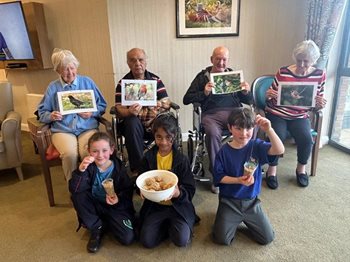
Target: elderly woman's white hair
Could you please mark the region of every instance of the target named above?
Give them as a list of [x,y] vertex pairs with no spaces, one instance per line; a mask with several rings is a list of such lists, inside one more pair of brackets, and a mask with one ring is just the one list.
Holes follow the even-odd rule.
[[302,54],[306,55],[310,58],[310,62],[312,65],[316,63],[320,56],[320,52],[319,48],[315,43],[314,41],[310,40],[306,40],[297,44],[293,51],[293,55],[292,56],[295,62],[296,60],[297,55]]
[[73,64],[77,69],[79,66],[79,62],[76,57],[75,57],[71,51],[57,48],[56,47],[53,51],[51,58],[51,59],[53,66],[54,71],[58,72],[58,71],[62,66],[63,68],[65,67],[69,64]]

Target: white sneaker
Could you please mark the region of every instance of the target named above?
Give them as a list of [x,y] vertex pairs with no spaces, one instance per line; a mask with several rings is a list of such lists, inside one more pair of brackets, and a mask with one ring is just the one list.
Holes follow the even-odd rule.
[[215,194],[219,194],[219,187],[215,187],[212,183],[211,188],[211,192]]

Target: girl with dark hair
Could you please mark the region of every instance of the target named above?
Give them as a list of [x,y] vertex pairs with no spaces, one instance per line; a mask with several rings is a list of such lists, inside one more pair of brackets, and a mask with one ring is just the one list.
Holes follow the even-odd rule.
[[174,244],[181,247],[188,245],[190,243],[196,216],[194,207],[192,203],[192,199],[195,193],[195,182],[190,169],[190,164],[188,158],[178,151],[174,143],[178,131],[177,121],[173,115],[168,113],[158,115],[153,124],[152,130],[155,138],[156,145],[149,151],[144,156],[141,163],[140,172],[141,173],[151,170],[161,169],[170,171],[174,173],[178,176],[178,182],[172,195],[168,200],[157,203],[144,199],[140,212],[140,240],[143,245],[148,248],[152,248],[156,246],[168,236]]

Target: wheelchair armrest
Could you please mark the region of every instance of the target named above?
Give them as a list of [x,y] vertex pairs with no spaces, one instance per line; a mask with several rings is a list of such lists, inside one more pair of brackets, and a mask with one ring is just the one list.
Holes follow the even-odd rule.
[[115,106],[112,106],[110,109],[110,113],[114,118],[118,118],[121,119],[122,117],[118,111]]
[[180,106],[174,102],[171,102],[170,105],[171,108],[175,110],[179,110],[180,108]]
[[194,103],[193,104],[193,108],[195,112],[196,110],[196,113],[199,113],[199,110],[201,113],[201,104],[196,102]]
[[112,115],[116,115],[117,113],[116,107],[114,106],[113,105],[110,109],[109,113]]
[[201,104],[196,102],[194,103],[193,104],[193,129],[199,131],[201,126],[201,122],[202,114]]
[[200,118],[201,120],[202,113],[201,104],[199,103],[193,103],[193,108],[194,112],[193,113],[198,115]]

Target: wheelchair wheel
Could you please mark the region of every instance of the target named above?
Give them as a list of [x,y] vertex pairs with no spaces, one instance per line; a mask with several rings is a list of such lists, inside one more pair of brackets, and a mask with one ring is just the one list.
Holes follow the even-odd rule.
[[187,152],[188,158],[190,162],[191,164],[193,159],[194,146],[194,142],[192,137],[190,136],[187,141]]
[[202,163],[198,162],[196,162],[193,170],[193,173],[195,177],[203,177],[205,175]]

